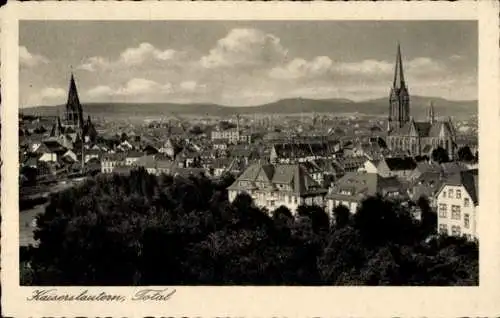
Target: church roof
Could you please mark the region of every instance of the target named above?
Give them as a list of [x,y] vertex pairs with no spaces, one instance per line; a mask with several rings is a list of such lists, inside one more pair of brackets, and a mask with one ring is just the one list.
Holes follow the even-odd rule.
[[69,112],[75,112],[77,113],[79,118],[78,117],[80,127],[83,127],[84,122],[83,121],[83,113],[79,98],[75,81],[73,74],[71,74],[69,90],[68,91],[68,97],[66,105],[66,111]]
[[403,70],[403,66],[401,53],[400,44],[398,43],[397,49],[397,53],[395,70],[394,77],[393,88],[398,89],[405,87],[405,83]]
[[449,122],[436,122],[432,124],[429,122],[419,122],[409,121],[399,128],[394,130],[390,135],[397,136],[411,136],[412,128],[414,128],[416,132],[418,137],[424,138],[429,137],[439,137],[443,126],[446,132],[447,131],[449,135],[453,135],[453,128]]

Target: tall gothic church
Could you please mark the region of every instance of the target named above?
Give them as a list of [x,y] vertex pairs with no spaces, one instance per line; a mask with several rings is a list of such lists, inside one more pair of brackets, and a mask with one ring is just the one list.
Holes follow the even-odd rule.
[[410,156],[421,156],[425,155],[430,156],[433,150],[440,147],[446,150],[450,159],[455,158],[456,144],[455,142],[456,138],[455,131],[451,120],[445,121],[436,121],[434,109],[434,105],[431,103],[428,110],[426,121],[416,122],[410,115],[410,98],[409,91],[404,78],[404,70],[400,46],[398,43],[393,84],[391,88],[389,99],[389,112],[387,130],[387,143],[389,148],[394,152]]
[[59,116],[57,117],[51,132],[51,137],[59,137],[62,135],[70,135],[73,141],[80,140],[88,142],[95,142],[97,137],[97,132],[89,116],[86,121],[84,119],[82,106],[79,99],[76,83],[73,74],[71,74],[67,101],[65,109],[65,115],[62,121]]

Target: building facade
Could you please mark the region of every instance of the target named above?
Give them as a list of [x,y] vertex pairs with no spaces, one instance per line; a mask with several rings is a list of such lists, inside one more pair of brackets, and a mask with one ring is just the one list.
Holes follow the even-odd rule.
[[437,227],[438,233],[455,236],[465,236],[469,239],[478,238],[477,233],[477,216],[479,204],[478,177],[478,170],[468,170],[453,174],[446,179],[440,189],[437,193],[436,198],[438,217]]
[[257,163],[249,166],[242,174],[228,189],[228,196],[231,203],[240,193],[246,193],[252,197],[256,205],[262,208],[266,208],[271,212],[281,206],[285,206],[294,214],[300,205],[313,205],[324,206],[324,200],[327,190],[323,188],[310,176],[305,168],[299,164],[265,164]]

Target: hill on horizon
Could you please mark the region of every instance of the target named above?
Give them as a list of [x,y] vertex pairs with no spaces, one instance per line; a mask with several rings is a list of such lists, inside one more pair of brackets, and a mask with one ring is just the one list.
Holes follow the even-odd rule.
[[[181,104],[177,103],[82,103],[85,116],[98,117],[136,117],[168,116],[172,114],[181,115],[219,116],[223,117],[238,114],[244,115],[251,114],[272,114],[317,113],[336,113],[340,114],[355,113],[366,115],[383,116],[387,114],[389,107],[388,98],[382,98],[358,102],[346,99],[320,99],[290,98],[256,106],[225,106],[208,103]],[[448,116],[461,118],[477,115],[478,111],[478,100],[468,101],[452,101],[441,98],[414,96],[410,98],[411,117],[420,118],[425,117],[430,103],[432,100],[437,117]],[[39,106],[20,109],[20,113],[28,115],[53,116],[64,113],[65,105]]]

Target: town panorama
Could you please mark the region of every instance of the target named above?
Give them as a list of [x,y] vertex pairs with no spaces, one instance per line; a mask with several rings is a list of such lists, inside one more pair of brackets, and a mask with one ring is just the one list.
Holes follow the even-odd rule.
[[336,99],[286,98],[265,107],[230,107],[199,103],[186,104],[190,111],[182,111],[182,103],[159,114],[146,108],[160,105],[113,105],[128,108],[126,115],[104,111],[107,103],[87,103],[80,91],[82,70],[67,65],[67,77],[66,102],[61,106],[19,108],[19,179],[21,284],[29,285],[478,285],[478,252],[477,213],[479,205],[477,103],[452,107],[468,108],[474,115],[458,116],[447,110],[450,100],[412,95],[412,84],[406,79],[419,70],[405,65],[405,47],[395,38],[392,44],[391,78],[382,83],[388,93],[362,109],[379,108],[379,113],[354,109],[360,102]]

